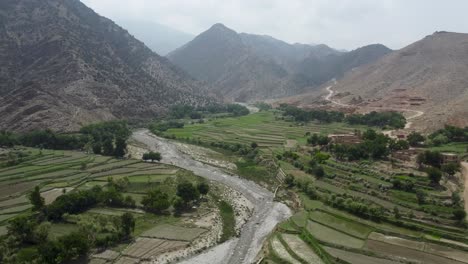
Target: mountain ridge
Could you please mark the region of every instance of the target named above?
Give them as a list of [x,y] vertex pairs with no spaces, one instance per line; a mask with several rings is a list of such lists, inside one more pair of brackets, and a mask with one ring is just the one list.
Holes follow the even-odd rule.
[[188,75],[165,58],[154,53],[141,42],[110,20],[100,16],[77,0],[54,1],[50,0],[7,0],[0,3],[1,10],[0,17],[5,26],[0,29],[0,60],[5,63],[0,68],[0,112],[3,121],[0,128],[21,131],[39,128],[49,128],[60,131],[75,131],[82,125],[97,121],[121,118],[153,118],[164,113],[170,105],[179,103],[194,104],[204,104],[215,99],[207,94],[203,84]]
[[[211,83],[213,88],[232,100],[241,101],[252,101],[296,95],[318,87],[325,82],[333,78],[335,73],[341,73],[336,65],[328,72],[324,73],[320,72],[318,76],[314,75],[314,70],[307,69],[310,65],[303,63],[309,59],[321,64],[348,53],[340,52],[322,44],[313,46],[305,44],[290,44],[266,35],[259,35],[244,33],[238,33],[222,24],[217,23],[188,43],[168,55],[169,59],[174,63],[196,78]],[[374,59],[379,56],[370,56],[368,60],[360,61],[350,66],[355,67]],[[381,55],[386,55],[384,50]]]

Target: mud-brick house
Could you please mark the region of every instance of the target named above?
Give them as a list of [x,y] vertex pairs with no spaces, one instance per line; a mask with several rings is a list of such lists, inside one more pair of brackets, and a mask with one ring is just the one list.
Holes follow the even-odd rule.
[[441,153],[442,159],[442,164],[454,163],[458,163],[460,162],[460,158],[457,154],[453,153]]

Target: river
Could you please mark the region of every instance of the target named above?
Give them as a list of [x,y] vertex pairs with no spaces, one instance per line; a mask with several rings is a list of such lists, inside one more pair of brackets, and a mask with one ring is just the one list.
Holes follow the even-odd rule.
[[163,155],[162,163],[171,164],[194,172],[195,174],[210,180],[219,182],[243,194],[254,206],[254,210],[252,216],[243,227],[239,237],[226,242],[189,259],[183,260],[180,264],[196,264],[201,263],[218,264],[250,264],[254,262],[265,240],[278,223],[288,219],[291,215],[290,209],[285,205],[281,203],[273,201],[274,197],[273,193],[251,181],[246,180],[234,175],[230,175],[217,168],[195,160],[190,156],[179,151],[174,143],[170,141],[156,136],[152,134],[147,130],[138,130],[131,135],[135,140],[146,145],[148,150],[157,151]]

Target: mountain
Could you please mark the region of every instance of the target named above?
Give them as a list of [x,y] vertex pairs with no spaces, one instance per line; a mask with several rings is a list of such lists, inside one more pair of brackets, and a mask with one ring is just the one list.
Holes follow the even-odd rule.
[[118,20],[117,23],[121,26],[127,30],[138,39],[142,41],[151,49],[155,52],[161,55],[165,56],[170,52],[176,49],[193,39],[196,36],[183,32],[182,32],[164,25],[153,22],[146,21],[126,20]]
[[96,121],[120,118],[153,118],[164,113],[170,105],[178,103],[197,104],[204,104],[213,100],[202,87],[201,83],[195,80],[164,58],[156,54],[126,31],[108,19],[100,16],[77,0],[2,0],[0,4],[0,100],[0,129],[17,130],[23,131],[38,128],[49,128],[61,131],[76,131],[81,125]]
[[340,99],[344,102],[353,102],[353,98],[361,97],[364,101],[359,104],[379,107],[392,107],[396,109],[407,109],[423,111],[424,115],[414,120],[415,126],[424,129],[441,127],[446,123],[463,126],[468,126],[468,70],[468,34],[441,32],[438,32],[400,50],[391,53],[383,57],[376,62],[359,68],[349,72],[340,80],[334,89],[346,96]]
[[[269,36],[239,33],[221,24],[216,24],[182,47],[168,54],[168,58],[174,63],[196,78],[211,83],[212,87],[228,98],[239,101],[252,101],[270,98],[277,98],[299,94],[317,88],[322,84],[341,74],[346,70],[373,61],[376,57],[385,55],[388,49],[382,49],[381,46],[376,47],[366,47],[359,51],[350,54],[337,51],[325,45],[289,44]],[[337,65],[342,62],[346,62],[345,66]],[[326,70],[321,69],[322,65],[326,65]]]
[[391,52],[392,50],[381,44],[374,44],[365,46],[349,52],[337,53],[331,53],[324,57],[310,56],[302,61],[297,66],[296,71],[310,77],[310,79],[314,80],[316,85],[320,85],[334,78],[340,78],[346,72],[362,65],[374,62],[383,56]]

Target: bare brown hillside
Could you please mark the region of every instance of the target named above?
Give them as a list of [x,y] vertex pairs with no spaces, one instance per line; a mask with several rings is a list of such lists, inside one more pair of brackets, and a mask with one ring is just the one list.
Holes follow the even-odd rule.
[[420,110],[426,112],[423,116],[414,120],[414,127],[425,130],[432,130],[440,127],[447,123],[462,126],[468,126],[468,34],[437,32],[403,49],[391,53],[383,57],[375,63],[360,67],[348,72],[332,89],[338,93],[336,97],[342,102],[356,105],[360,107],[371,106],[375,107]]
[[154,53],[141,42],[110,20],[100,16],[77,0],[1,0],[0,6],[0,129],[23,131],[38,128],[49,128],[62,131],[73,131],[91,122],[120,118],[137,119],[150,119],[162,114],[173,104],[205,104],[213,100],[202,87],[201,83],[186,74],[166,59]]

